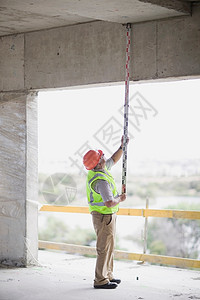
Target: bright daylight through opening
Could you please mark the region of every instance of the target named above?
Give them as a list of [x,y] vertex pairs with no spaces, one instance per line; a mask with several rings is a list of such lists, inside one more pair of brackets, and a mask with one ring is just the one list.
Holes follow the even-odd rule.
[[[145,208],[147,196],[150,208],[162,209],[169,208],[192,210],[200,210],[200,141],[198,137],[198,131],[200,127],[199,108],[200,79],[179,81],[139,84],[130,84],[129,131],[130,142],[128,146],[127,181],[127,199],[120,207]],[[124,85],[109,86],[39,92],[38,110],[39,114],[39,200],[40,204],[87,206],[85,186],[86,171],[82,163],[82,158],[88,149],[102,149],[108,159],[119,146],[123,130]],[[176,227],[170,219],[151,218],[149,224],[147,245],[148,253],[194,258],[199,259],[199,224],[197,220],[188,221],[183,224],[177,220]],[[85,245],[95,245],[95,237],[90,218],[86,215],[55,213],[39,214],[39,239]],[[117,237],[117,248],[129,251],[141,252],[142,247],[141,232],[144,226],[144,219],[137,217],[118,216]],[[112,174],[115,178],[120,192],[122,164],[118,163],[112,170]],[[177,242],[172,243],[166,232],[171,230]],[[184,238],[180,241],[183,226],[186,233]],[[160,226],[161,222],[166,224]]]

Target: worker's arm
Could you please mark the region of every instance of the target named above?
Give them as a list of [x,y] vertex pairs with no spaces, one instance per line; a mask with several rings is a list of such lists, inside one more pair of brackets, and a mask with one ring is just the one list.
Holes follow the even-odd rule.
[[[123,135],[121,139],[121,144],[118,150],[113,154],[111,158],[113,159],[115,165],[117,162],[118,162],[122,155],[123,151]],[[129,137],[127,140],[127,145],[129,141]]]
[[111,190],[110,187],[109,183],[105,180],[97,180],[94,186],[93,187],[96,192],[100,194],[104,202],[104,205],[108,207],[113,207],[120,203],[120,202],[125,201],[126,197],[126,194],[119,195],[114,198]]
[[113,207],[120,203],[121,202],[125,201],[126,197],[126,194],[122,194],[120,195],[116,198],[112,199],[114,200],[109,200],[105,202],[104,201],[105,206],[109,207]]
[[111,158],[113,159],[114,164],[116,164],[119,160],[121,157],[123,152],[122,148],[122,144],[117,151],[113,154]]

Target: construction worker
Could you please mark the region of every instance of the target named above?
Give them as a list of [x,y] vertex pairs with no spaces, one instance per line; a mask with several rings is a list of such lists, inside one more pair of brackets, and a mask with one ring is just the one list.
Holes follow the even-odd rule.
[[102,150],[90,150],[83,156],[83,163],[87,170],[89,170],[87,178],[87,195],[90,211],[92,216],[93,224],[97,238],[96,248],[97,252],[97,256],[95,272],[94,288],[109,289],[115,289],[121,281],[120,279],[115,279],[113,276],[113,267],[114,245],[116,226],[116,212],[118,211],[119,203],[126,200],[126,194],[119,195],[117,191],[115,182],[109,171],[112,167],[112,166],[118,162],[122,155],[123,138],[122,136],[121,145],[117,151],[107,160],[106,159]]

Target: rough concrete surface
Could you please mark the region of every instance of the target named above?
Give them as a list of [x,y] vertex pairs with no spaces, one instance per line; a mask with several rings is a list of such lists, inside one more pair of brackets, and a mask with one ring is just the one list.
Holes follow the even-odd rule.
[[57,0],[56,2],[52,0],[35,1],[29,0],[1,0],[0,5],[1,16],[0,31],[0,35],[5,35],[51,28],[65,26],[72,24],[84,23],[96,20],[101,20],[122,23],[131,23],[164,18],[188,14],[191,12],[191,6],[189,1],[171,0],[128,0],[124,1],[118,0],[103,0],[99,1],[77,0]]
[[[0,49],[0,91],[5,92],[9,91],[38,90],[43,89],[62,88],[95,84],[115,83],[124,81],[125,71],[126,28],[120,24],[100,21],[95,22],[75,25],[27,33],[15,36],[6,36],[1,38]],[[192,78],[200,76],[200,5],[197,4],[194,8],[192,16],[185,16],[171,19],[154,21],[135,24],[132,25],[131,38],[130,81],[175,78]]]
[[0,94],[0,158],[1,156],[0,165],[0,243],[0,261],[7,259],[7,261],[13,261],[17,264],[23,264],[25,259],[24,247],[25,227],[25,156],[26,150],[25,139],[25,130],[26,98],[26,94],[19,94],[12,93],[8,94]]
[[125,44],[126,32],[122,25],[116,24],[111,25],[109,22],[96,22],[85,24],[60,28],[37,32],[27,33],[25,37],[25,86],[29,89],[44,88],[48,87],[52,88],[77,85],[82,85],[90,83],[94,83],[122,81],[124,79],[125,61]]
[[31,262],[32,257],[27,258],[27,246],[36,257],[37,255],[38,236],[37,231],[37,220],[38,210],[36,200],[37,202],[37,178],[38,174],[37,169],[37,109],[35,93],[8,93],[0,94],[0,261],[10,265],[25,265],[28,258]]
[[10,36],[5,39],[4,38],[0,38],[0,91],[17,90],[23,90],[24,88],[24,37],[23,33],[18,35]]
[[139,265],[135,262],[125,261],[115,261],[114,265],[116,277],[121,278],[122,282],[115,290],[95,290],[93,287],[93,279],[95,263],[95,258],[86,258],[82,256],[71,255],[60,252],[39,251],[39,266],[20,269],[4,269],[0,269],[0,300],[52,300],[50,299],[67,300],[83,299],[92,300],[108,300],[112,299],[119,300],[137,299],[160,300],[172,299],[181,300],[200,299],[200,276],[199,271],[165,267],[146,265]]

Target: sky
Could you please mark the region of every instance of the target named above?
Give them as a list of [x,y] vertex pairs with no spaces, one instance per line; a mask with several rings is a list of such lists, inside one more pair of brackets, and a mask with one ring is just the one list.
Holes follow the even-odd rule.
[[[107,157],[111,156],[114,151],[120,146],[120,141],[123,134],[123,117],[125,86],[122,84],[115,86],[94,87],[74,89],[49,91],[39,92],[38,109],[38,117],[39,125],[38,129],[39,139],[39,171],[45,172],[53,168],[76,168],[78,171],[82,165],[82,155],[90,149],[102,149]],[[154,160],[200,159],[200,140],[198,134],[200,123],[199,113],[200,109],[200,79],[179,81],[130,84],[129,123],[129,134],[130,140],[128,148],[128,162],[131,166],[135,161]],[[61,165],[51,163],[58,161],[65,163]]]

